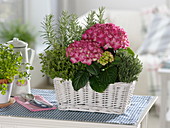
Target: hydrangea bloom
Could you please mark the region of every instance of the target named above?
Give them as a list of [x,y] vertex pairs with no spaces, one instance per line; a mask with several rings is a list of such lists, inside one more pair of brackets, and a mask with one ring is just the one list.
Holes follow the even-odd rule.
[[101,57],[103,52],[98,43],[87,40],[81,40],[79,41],[75,41],[68,46],[66,50],[66,54],[67,58],[69,55],[71,63],[75,63],[82,62],[84,64],[91,65],[92,63],[92,61],[96,61],[97,60]]
[[87,40],[91,40],[96,42],[100,44],[100,46],[104,48],[105,50],[109,48],[114,48],[114,50],[116,50],[120,48],[124,48],[123,49],[129,46],[129,42],[127,36],[127,35],[123,28],[119,28],[121,27],[114,25],[116,24],[109,23],[105,23],[107,24],[96,24],[91,27],[85,31],[86,32],[82,35],[82,39]]
[[114,61],[114,57],[111,52],[107,51],[106,51],[102,53],[102,55],[98,61],[97,59],[97,62],[104,66],[105,65],[109,63],[109,62],[113,62]]

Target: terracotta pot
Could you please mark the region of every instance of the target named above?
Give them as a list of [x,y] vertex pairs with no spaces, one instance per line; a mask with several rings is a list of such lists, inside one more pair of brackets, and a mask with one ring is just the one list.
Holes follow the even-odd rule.
[[5,84],[3,83],[7,84],[8,83],[8,79],[0,79],[0,84]]

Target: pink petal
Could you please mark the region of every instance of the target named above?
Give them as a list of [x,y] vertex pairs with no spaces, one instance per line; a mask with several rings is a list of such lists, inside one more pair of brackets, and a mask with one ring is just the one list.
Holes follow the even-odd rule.
[[70,58],[70,61],[73,63],[75,63],[80,62],[78,61],[74,58]]
[[91,59],[87,59],[82,62],[83,63],[89,65],[91,65],[92,61]]

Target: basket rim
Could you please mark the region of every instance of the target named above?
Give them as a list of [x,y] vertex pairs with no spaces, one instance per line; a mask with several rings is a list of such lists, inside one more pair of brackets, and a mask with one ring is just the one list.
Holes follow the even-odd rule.
[[[121,84],[126,85],[124,84],[128,85],[131,84],[129,85],[134,84],[136,84],[136,81],[134,81],[129,83],[125,82],[118,82],[112,83],[109,85],[116,84]],[[64,79],[57,77],[56,77],[52,80],[56,80],[61,81]],[[71,80],[63,80],[66,81],[70,81],[73,82]]]

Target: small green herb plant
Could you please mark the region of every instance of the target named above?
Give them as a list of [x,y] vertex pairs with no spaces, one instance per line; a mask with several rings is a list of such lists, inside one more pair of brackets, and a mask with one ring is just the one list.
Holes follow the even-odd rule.
[[0,23],[0,38],[2,42],[6,42],[12,40],[14,37],[19,39],[25,42],[27,42],[29,47],[33,46],[33,42],[34,44],[36,39],[36,34],[31,30],[33,29],[31,25],[24,23],[21,22],[21,21],[15,20],[17,21],[12,21],[5,23]]
[[[14,79],[14,78],[17,74],[20,79],[19,82],[24,83],[24,78],[29,78],[30,74],[25,71],[25,70],[23,72],[23,66],[26,69],[28,69],[32,70],[33,68],[31,65],[30,67],[28,63],[23,63],[22,61],[22,57],[20,53],[18,52],[14,52],[12,44],[0,44],[0,81],[3,80],[1,84],[0,82],[0,88],[1,94],[5,94],[8,87],[7,83],[11,83]],[[22,71],[21,69],[22,67]]]
[[123,82],[130,83],[137,80],[139,74],[142,70],[142,65],[139,59],[129,47],[129,43],[126,32],[121,28],[111,23],[106,23],[106,20],[103,18],[104,14],[104,9],[105,8],[101,7],[98,12],[93,11],[88,15],[86,19],[86,23],[84,27],[80,26],[78,21],[78,17],[73,14],[69,15],[67,12],[63,12],[57,25],[53,22],[54,20],[52,15],[47,15],[43,24],[44,31],[42,36],[47,41],[43,42],[49,46],[45,50],[45,54],[40,54],[40,56],[42,67],[42,72],[46,74],[52,78],[58,77],[64,80],[71,80],[73,88],[77,91],[81,88],[85,86],[88,82],[93,90],[97,92],[102,92],[112,83],[119,82]]

